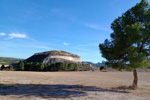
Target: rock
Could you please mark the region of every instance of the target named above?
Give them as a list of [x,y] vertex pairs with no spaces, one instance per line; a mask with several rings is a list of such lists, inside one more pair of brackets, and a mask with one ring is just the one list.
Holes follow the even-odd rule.
[[60,50],[53,50],[55,51],[50,51],[44,52],[36,53],[32,56],[25,60],[24,62],[29,63],[37,62],[42,63],[51,63],[49,64],[58,62],[71,63],[78,63],[78,64],[82,63],[82,62],[81,58],[77,55],[73,54]]

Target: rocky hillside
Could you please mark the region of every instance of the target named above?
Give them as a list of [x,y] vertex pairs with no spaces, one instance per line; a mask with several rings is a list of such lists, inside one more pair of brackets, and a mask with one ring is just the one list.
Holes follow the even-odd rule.
[[58,62],[71,63],[81,63],[82,62],[80,57],[77,55],[69,53],[64,51],[58,50],[53,50],[55,51],[50,51],[44,52],[36,53],[32,56],[25,60],[24,62],[29,63],[33,62],[46,63],[51,63],[49,64]]
[[[48,69],[52,71],[51,69],[53,69],[53,66],[55,70],[56,68],[54,67],[58,67],[59,70],[61,66],[63,70],[64,68],[62,67],[66,66],[67,69],[64,70],[68,70],[69,67],[70,69],[70,64],[72,64],[72,67],[77,67],[78,72],[79,71],[82,71],[97,70],[97,66],[96,68],[95,66],[82,61],[80,57],[80,56],[66,52],[67,51],[58,50],[54,50],[52,51],[48,51],[44,52],[36,53],[30,57],[28,59],[24,60],[25,65],[29,63],[32,65],[32,68],[36,62],[37,63],[42,64],[43,63],[48,66]],[[59,67],[56,65],[60,64],[62,65],[59,65]]]

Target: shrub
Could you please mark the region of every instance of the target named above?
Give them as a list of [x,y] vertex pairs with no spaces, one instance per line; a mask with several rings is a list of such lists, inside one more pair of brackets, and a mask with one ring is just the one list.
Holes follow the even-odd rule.
[[54,63],[53,62],[50,66],[50,70],[48,71],[56,71],[56,68]]
[[14,68],[11,64],[10,66],[10,70],[14,70]]
[[56,70],[59,71],[63,70],[64,66],[64,64],[65,63],[59,62],[55,64]]
[[1,67],[1,70],[5,69],[5,66],[3,64]]
[[32,71],[40,71],[40,64],[38,62],[34,62],[36,63],[33,63],[33,66]]
[[105,66],[101,66],[100,69],[100,71],[105,70],[107,68]]
[[73,71],[77,71],[78,69],[78,65],[74,65],[74,67]]
[[61,62],[49,64],[39,63],[38,62],[32,63],[25,63],[25,65],[22,61],[20,62],[19,63],[17,69],[18,70],[33,71],[63,71],[68,70],[73,71],[77,71],[79,67],[78,65],[70,64],[72,63],[69,64]]
[[23,72],[24,68],[24,62],[22,61],[20,61],[18,66],[17,69],[18,70],[22,70]]
[[63,70],[67,70],[68,66],[68,64],[66,63],[64,63]]
[[74,65],[72,64],[68,64],[68,70],[73,70],[74,69]]
[[32,71],[33,67],[33,63],[25,63],[25,67],[24,65],[25,69],[23,70],[28,71]]
[[44,68],[43,71],[50,71],[50,65],[52,64],[44,64]]
[[43,71],[44,69],[44,64],[42,64],[44,63],[40,64],[40,68],[39,71]]

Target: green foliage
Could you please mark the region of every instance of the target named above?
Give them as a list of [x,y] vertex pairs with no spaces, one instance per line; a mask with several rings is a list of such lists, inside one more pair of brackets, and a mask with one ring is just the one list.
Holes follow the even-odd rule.
[[55,63],[52,63],[50,66],[50,70],[48,71],[57,71],[56,66],[55,68]]
[[101,66],[100,69],[100,71],[105,70],[106,70],[106,66]]
[[25,63],[25,67],[24,65],[25,69],[23,70],[28,71],[32,71],[33,67],[33,63]]
[[36,62],[37,63],[33,63],[33,67],[32,71],[40,71],[40,63]]
[[50,66],[50,64],[44,64],[43,72],[44,71],[48,71]]
[[72,64],[68,64],[68,68],[66,69],[73,70],[74,69],[74,65]]
[[2,71],[5,67],[3,64],[1,67],[1,69]]
[[22,61],[20,61],[17,68],[18,70],[22,70],[23,72],[24,68],[24,62]]
[[41,65],[40,63],[40,70],[38,71],[43,71],[45,66],[44,66],[43,62]]
[[[70,64],[66,63],[60,62],[50,64],[38,63],[39,62],[31,63],[24,63],[21,61],[20,61],[17,68],[14,70],[18,70],[31,71],[77,71],[81,69],[83,70],[86,69],[84,70],[88,70],[92,67],[89,66],[83,65],[78,66],[80,65],[69,63]],[[20,66],[23,66],[24,64],[24,70],[23,67]]]
[[66,63],[64,63],[63,70],[67,70],[68,66],[67,68],[68,64]]
[[[49,64],[45,64],[36,62],[37,63],[25,63],[24,66],[24,70],[27,71],[76,71],[80,68],[78,67],[82,67],[75,64],[69,64],[61,62]],[[21,67],[17,67],[16,71],[17,70],[21,70]],[[21,66],[22,61],[21,63],[20,61],[19,66]]]
[[14,68],[11,64],[10,66],[10,70],[14,70]]
[[64,66],[64,64],[65,63],[59,62],[55,64],[56,70],[59,71],[63,70]]
[[147,1],[145,0],[141,0],[141,2],[136,4],[136,5],[127,11],[120,17],[119,17],[116,19],[114,21],[111,25],[113,32],[111,35],[111,40],[106,39],[103,44],[100,44],[99,47],[101,51],[103,57],[107,59],[107,60],[106,64],[116,69],[120,70],[124,68],[125,68],[129,70],[134,70],[137,68],[146,68],[150,65],[149,61],[150,63],[149,55],[150,57],[150,9]]
[[73,71],[77,71],[79,67],[78,65],[74,65]]

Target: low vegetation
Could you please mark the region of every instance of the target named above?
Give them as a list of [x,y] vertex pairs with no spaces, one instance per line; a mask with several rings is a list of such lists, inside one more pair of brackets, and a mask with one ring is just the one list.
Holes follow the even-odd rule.
[[8,69],[12,70],[23,71],[81,71],[85,70],[84,71],[88,70],[92,70],[90,66],[88,65],[79,65],[70,63],[66,63],[60,62],[50,64],[38,63],[39,62],[33,63],[25,63],[22,61],[21,60],[18,64],[13,67],[11,64],[8,68],[7,68],[4,67],[4,64],[2,68],[1,66],[1,70],[5,70],[5,69],[9,70]]

